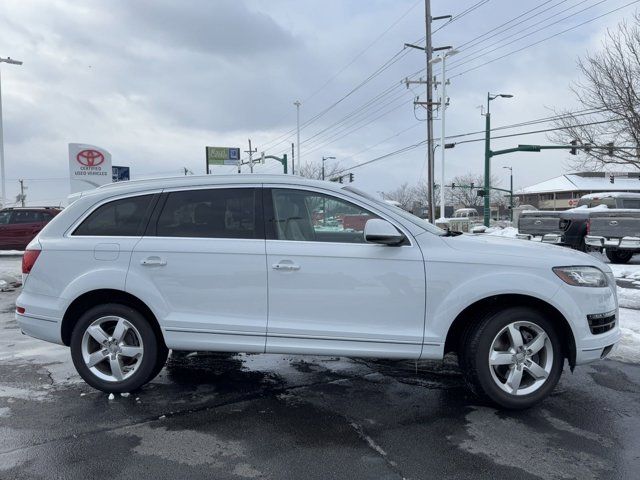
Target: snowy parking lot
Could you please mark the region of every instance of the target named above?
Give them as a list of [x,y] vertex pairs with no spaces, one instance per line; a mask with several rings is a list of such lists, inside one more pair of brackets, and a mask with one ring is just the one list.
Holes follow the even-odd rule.
[[[0,479],[65,478],[220,478],[308,478],[369,478],[373,479],[430,478],[635,478],[640,464],[640,404],[640,354],[640,257],[628,265],[614,267],[620,285],[622,344],[609,360],[565,372],[554,394],[539,407],[523,412],[502,412],[479,403],[465,388],[453,356],[443,362],[402,362],[282,355],[193,354],[170,358],[164,371],[141,391],[112,398],[87,386],[75,372],[66,348],[21,336],[12,315],[18,287],[0,293]],[[19,277],[20,257],[0,256],[0,274],[5,281]]]

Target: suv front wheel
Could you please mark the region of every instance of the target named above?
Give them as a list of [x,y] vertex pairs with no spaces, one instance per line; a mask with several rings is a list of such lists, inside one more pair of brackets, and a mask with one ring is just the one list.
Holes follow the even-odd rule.
[[466,382],[477,395],[484,397],[505,408],[514,409],[528,408],[537,403],[550,394],[561,376],[564,359],[560,339],[555,325],[538,311],[527,307],[508,307],[503,309],[489,313],[468,331],[459,354],[460,362]]
[[135,309],[121,304],[103,304],[88,310],[78,321],[72,333],[70,348],[73,362],[78,372],[85,381],[94,388],[110,393],[120,393],[134,391],[150,380],[158,370],[157,366],[163,364],[166,359],[166,350],[163,357],[164,345],[160,346],[155,334],[145,317]]

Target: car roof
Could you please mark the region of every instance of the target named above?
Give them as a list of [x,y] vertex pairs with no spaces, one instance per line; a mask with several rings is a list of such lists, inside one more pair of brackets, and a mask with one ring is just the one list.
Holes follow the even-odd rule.
[[94,189],[70,195],[69,200],[90,196],[112,196],[149,190],[188,187],[198,187],[211,185],[266,184],[275,184],[309,186],[313,186],[336,191],[340,190],[343,185],[335,182],[308,179],[295,175],[240,174],[228,175],[195,175],[133,180],[107,184]]

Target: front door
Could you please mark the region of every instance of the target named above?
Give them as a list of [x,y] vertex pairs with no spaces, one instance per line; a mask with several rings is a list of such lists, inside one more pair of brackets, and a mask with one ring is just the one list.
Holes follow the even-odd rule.
[[180,350],[209,350],[255,352],[263,352],[265,347],[267,315],[267,283],[265,257],[265,246],[260,189],[246,187],[230,188],[226,187],[169,192],[164,194],[145,234],[134,250],[127,280],[127,291],[141,296],[154,305],[168,347]]
[[267,352],[315,353],[407,358],[418,358],[421,351],[425,318],[425,272],[421,250],[409,237],[403,246],[388,246],[366,243],[363,234],[366,221],[378,215],[346,199],[313,190],[277,187],[265,190],[265,213],[268,239],[266,244],[269,285],[269,316],[267,340]]

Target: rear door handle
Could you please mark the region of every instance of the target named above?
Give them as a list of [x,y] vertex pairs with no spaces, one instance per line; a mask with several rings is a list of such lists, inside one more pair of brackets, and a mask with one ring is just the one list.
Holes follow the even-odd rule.
[[148,257],[140,261],[141,265],[146,266],[163,266],[167,264],[166,260],[163,259],[159,257],[151,256],[153,257]]
[[299,265],[284,263],[280,263],[276,264],[273,264],[272,267],[274,270],[283,271],[295,271],[300,270],[300,266]]

